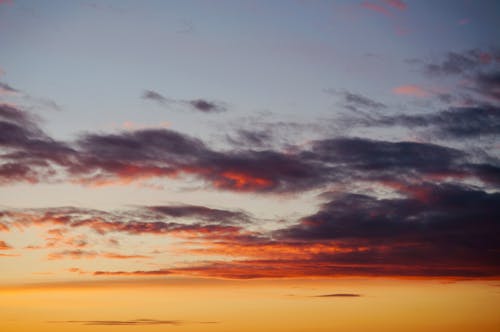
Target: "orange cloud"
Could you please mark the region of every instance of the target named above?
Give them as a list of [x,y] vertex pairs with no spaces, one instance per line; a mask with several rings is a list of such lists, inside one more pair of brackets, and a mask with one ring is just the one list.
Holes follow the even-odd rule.
[[404,85],[402,86],[396,87],[392,90],[394,94],[421,97],[425,97],[429,96],[429,92],[425,90],[421,87],[417,85]]
[[4,241],[0,240],[0,250],[9,250],[13,248]]
[[[47,256],[49,260],[68,259],[92,259],[97,258],[118,259],[122,260],[123,259],[148,259],[152,256],[140,255],[134,255],[122,254],[110,252],[100,253],[93,251],[86,251],[78,249],[76,250],[65,250],[60,252],[52,253]],[[69,272],[79,272],[75,270]]]

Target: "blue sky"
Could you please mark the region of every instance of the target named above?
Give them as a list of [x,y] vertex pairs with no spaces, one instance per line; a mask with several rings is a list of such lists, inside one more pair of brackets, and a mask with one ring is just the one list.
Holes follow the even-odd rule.
[[[36,268],[54,270],[64,279],[101,275],[133,275],[151,268],[154,275],[171,274],[237,278],[355,275],[385,275],[431,277],[499,277],[494,255],[498,252],[498,218],[500,154],[497,141],[499,130],[500,3],[496,1],[412,1],[390,0],[354,1],[32,1],[0,1],[0,202],[1,250],[6,250],[8,278],[41,278],[17,263],[42,261]],[[183,256],[169,255],[157,248],[174,242],[184,245]],[[419,271],[406,262],[413,259],[427,268]],[[254,272],[248,266],[252,259],[259,260]],[[191,266],[177,266],[176,260],[195,263]],[[114,236],[130,246],[119,247]],[[274,265],[282,267],[282,274],[275,274]],[[380,267],[366,263],[381,259]],[[221,262],[231,263],[221,272]],[[300,255],[291,249],[304,247]],[[427,257],[437,258],[426,266]],[[38,234],[30,227],[42,227]]]

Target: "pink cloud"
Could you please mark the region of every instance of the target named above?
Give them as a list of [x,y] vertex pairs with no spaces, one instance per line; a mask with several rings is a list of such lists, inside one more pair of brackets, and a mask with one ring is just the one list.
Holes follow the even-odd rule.
[[390,6],[396,8],[400,10],[404,10],[407,9],[407,5],[404,1],[400,0],[384,0],[385,3]]
[[386,15],[391,16],[392,14],[388,9],[381,5],[375,3],[369,2],[364,2],[360,5],[364,8],[373,11]]
[[393,93],[400,95],[405,95],[419,97],[426,97],[430,94],[428,92],[419,86],[417,85],[401,85],[403,86],[399,86],[392,89]]

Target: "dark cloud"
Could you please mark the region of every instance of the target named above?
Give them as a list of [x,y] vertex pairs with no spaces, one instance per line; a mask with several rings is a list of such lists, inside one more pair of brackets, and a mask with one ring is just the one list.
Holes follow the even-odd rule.
[[0,104],[0,117],[3,121],[7,121],[30,127],[34,127],[34,119],[32,115],[17,108],[11,105],[5,104]]
[[[401,183],[387,183],[399,193],[399,198],[379,198],[372,196],[348,193],[328,193],[322,196],[329,200],[322,205],[316,213],[300,218],[295,224],[265,233],[246,235],[246,231],[241,228],[234,232],[210,230],[210,236],[204,238],[204,249],[190,252],[194,254],[222,254],[230,256],[234,260],[218,261],[152,270],[120,271],[97,271],[92,273],[97,276],[139,276],[188,275],[239,279],[352,275],[475,278],[500,276],[498,253],[500,249],[497,239],[500,235],[500,194],[487,192],[477,188],[458,184],[439,184],[425,183],[417,185]],[[116,228],[128,232],[128,226],[121,226]],[[197,238],[205,233],[197,231]]]
[[347,91],[338,91],[331,89],[325,89],[325,93],[326,92],[333,95],[338,96],[342,99],[343,104],[345,108],[355,111],[364,110],[378,110],[383,109],[388,107],[384,104],[376,101],[361,94]]
[[159,93],[155,91],[151,90],[145,90],[142,97],[144,99],[148,99],[161,103],[161,104],[168,103],[171,101]]
[[228,135],[227,139],[232,145],[240,147],[255,147],[259,148],[268,147],[272,145],[273,141],[273,135],[270,130],[260,131],[255,131],[243,129],[238,129],[235,135]]
[[487,72],[488,73],[481,72],[477,74],[474,78],[475,79],[476,87],[471,88],[478,93],[490,98],[500,103],[500,70],[497,71]]
[[[27,113],[5,105],[0,111],[0,144],[9,150],[1,158],[0,170],[4,182],[21,180],[35,182],[41,179],[63,179],[69,175],[72,182],[86,184],[126,183],[143,179],[192,175],[217,189],[247,192],[295,192],[319,188],[328,184],[359,180],[368,181],[380,181],[393,177],[424,176],[442,174],[470,177],[477,177],[478,170],[468,164],[465,168],[467,154],[458,150],[433,144],[409,142],[391,142],[348,137],[317,140],[301,147],[290,147],[285,151],[270,148],[258,150],[237,148],[233,150],[215,151],[199,139],[167,129],[147,129],[110,134],[85,134],[74,144],[56,141],[41,130]],[[380,116],[368,124],[360,120],[359,125],[393,125],[420,126],[440,125],[443,133],[455,136],[473,136],[477,134],[495,134],[498,130],[498,109],[490,107],[483,109],[462,109],[426,116]],[[246,138],[258,140],[263,137],[259,133],[245,132]]]
[[193,109],[206,113],[223,112],[227,109],[222,105],[215,102],[209,101],[202,99],[198,99],[194,100],[190,100],[185,102],[192,106]]
[[148,210],[160,213],[162,215],[175,218],[193,218],[199,220],[222,223],[235,223],[248,222],[252,219],[249,215],[241,211],[231,211],[218,209],[214,209],[202,206],[188,205],[164,205],[160,206],[153,206],[147,207]]
[[466,154],[458,150],[432,144],[412,142],[392,142],[355,138],[337,138],[328,140],[321,140],[313,142],[311,151],[303,153],[304,157],[316,159],[328,164],[335,165],[338,170],[351,180],[358,180],[362,179],[376,181],[391,179],[404,178],[410,176],[418,176],[448,173],[452,174],[458,170],[456,166]]
[[0,104],[0,146],[4,152],[0,157],[0,183],[8,183],[22,181],[37,182],[42,178],[46,177],[48,178],[55,173],[53,165],[58,165],[65,166],[69,165],[74,157],[74,151],[68,144],[54,140],[41,129],[36,123],[38,119],[29,113],[10,105]]
[[150,176],[160,177],[177,175],[179,173],[194,174],[208,182],[215,188],[239,191],[294,191],[310,188],[322,182],[327,175],[320,164],[304,160],[299,156],[270,150],[262,151],[247,150],[230,152],[217,152],[207,147],[202,141],[165,129],[153,129],[110,135],[87,135],[78,142],[81,148],[81,163],[70,170],[75,175],[93,174],[93,178],[89,178],[88,181],[96,181],[103,178]]
[[187,106],[190,110],[198,111],[204,113],[215,113],[222,112],[226,111],[226,107],[220,102],[210,101],[203,99],[184,100],[168,98],[157,92],[152,90],[145,90],[143,94],[142,98],[152,100],[164,106],[170,106],[173,104],[177,104],[183,106]]
[[348,120],[351,125],[371,127],[379,127],[400,126],[410,128],[426,128],[430,129],[430,134],[441,138],[476,138],[486,136],[494,136],[500,134],[500,108],[494,106],[484,105],[485,106],[467,107],[456,107],[431,113],[421,114],[374,115],[369,118],[354,118],[350,117]]
[[317,213],[303,218],[299,224],[279,231],[274,235],[284,241],[291,240],[311,242],[324,241],[333,241],[340,247],[339,253],[319,254],[312,258],[335,264],[347,264],[393,266],[399,269],[409,265],[431,268],[437,273],[441,267],[443,275],[448,269],[456,271],[469,270],[469,274],[499,273],[497,253],[500,249],[497,239],[500,234],[500,211],[496,208],[500,203],[500,194],[494,193],[490,194],[474,188],[448,184],[436,185],[425,184],[417,186],[401,187],[400,191],[406,198],[378,199],[370,196],[349,194],[340,196],[323,205]]
[[[500,101],[500,51],[497,49],[488,50],[473,49],[460,52],[449,52],[442,60],[436,61],[432,61],[412,60],[416,63],[422,66],[424,73],[431,77],[443,77],[454,76],[461,80],[455,89],[461,91],[458,95],[453,95],[449,93],[435,93],[439,100],[446,103],[458,103],[470,106],[476,106],[487,103]],[[476,95],[474,97],[469,97],[470,92]]]
[[440,61],[425,63],[425,73],[432,76],[463,75],[467,74],[474,71],[489,65],[495,64],[495,63],[500,61],[500,52],[497,50],[489,51],[485,51],[478,49],[473,49],[460,52],[450,52]]

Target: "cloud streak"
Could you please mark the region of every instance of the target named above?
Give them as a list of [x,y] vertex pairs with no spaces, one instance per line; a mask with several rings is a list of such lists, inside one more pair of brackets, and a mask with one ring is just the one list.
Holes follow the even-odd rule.
[[196,99],[188,100],[176,99],[168,98],[157,92],[152,90],[145,90],[142,96],[143,99],[150,100],[155,102],[161,105],[166,107],[170,107],[179,106],[187,108],[193,111],[204,113],[217,113],[224,112],[228,109],[222,103],[214,101],[209,101],[205,99]]

